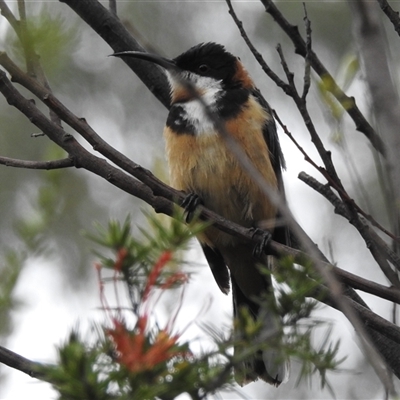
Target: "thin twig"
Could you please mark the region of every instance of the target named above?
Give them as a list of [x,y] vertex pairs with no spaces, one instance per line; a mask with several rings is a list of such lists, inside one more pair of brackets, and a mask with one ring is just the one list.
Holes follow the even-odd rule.
[[[324,176],[332,187],[339,193],[345,205],[348,210],[347,219],[357,228],[364,239],[373,256],[386,275],[390,268],[387,262],[386,257],[394,264],[396,268],[400,270],[400,257],[393,251],[372,231],[361,221],[358,213],[367,216],[371,221],[373,218],[364,212],[347,193],[342,184],[337,174],[331,159],[331,154],[325,148],[315,128],[308,111],[306,102],[300,98],[294,85],[290,83],[292,80],[292,74],[288,67],[280,46],[277,49],[281,59],[282,64],[291,88],[292,97],[296,104],[311,135],[312,140],[325,164],[326,169],[314,165]],[[394,240],[400,240],[392,234]],[[309,162],[312,160],[308,157]],[[379,226],[376,221],[373,221]]]
[[277,50],[280,56],[282,65],[288,81],[289,83],[285,82],[278,77],[267,64],[261,55],[252,43],[243,27],[242,23],[238,18],[233,8],[230,0],[226,0],[229,8],[229,12],[232,16],[243,38],[256,59],[262,68],[271,79],[288,95],[292,97],[298,107],[308,130],[309,130],[312,140],[316,147],[323,161],[327,171],[340,182],[333,165],[328,151],[324,147],[312,123],[305,104],[305,100],[300,97],[294,84],[293,74],[289,69],[285,59],[280,45],[277,46]]
[[400,291],[392,287],[388,287],[366,279],[339,268],[335,266],[331,269],[339,279],[343,283],[353,288],[379,297],[395,303],[400,305]]
[[[275,119],[281,127],[286,135],[287,135],[297,148],[303,155],[305,160],[313,166],[317,171],[321,173],[331,186],[341,194],[341,197],[346,199],[346,202],[352,202],[358,213],[359,213],[371,223],[371,224],[384,233],[394,241],[400,242],[400,238],[396,236],[391,232],[389,231],[377,221],[373,217],[358,206],[352,198],[343,189],[336,187],[334,182],[331,178],[326,169],[318,165],[308,154],[295,138],[284,123],[281,120],[275,110],[273,110],[273,114]],[[400,260],[397,256],[393,257],[395,253],[391,252],[389,258],[397,267],[400,271]]]
[[280,45],[278,45],[277,50],[290,87],[290,95],[294,101],[303,119],[305,125],[310,133],[311,139],[319,154],[324,164],[326,170],[334,187],[344,189],[331,158],[331,154],[325,147],[318,134],[308,110],[306,100],[301,97],[298,92],[294,83],[293,75],[288,66]]
[[367,224],[363,224],[360,219],[352,219],[348,210],[340,199],[336,195],[328,185],[324,185],[309,175],[302,171],[299,175],[299,179],[301,180],[316,191],[324,196],[335,208],[335,212],[349,220],[349,222],[355,226],[369,246],[371,252],[378,263],[382,271],[395,288],[400,289],[400,282],[397,275],[390,266],[386,259],[385,255],[382,256],[381,248],[385,248],[389,249],[386,244],[378,243],[382,246],[375,244],[379,240],[376,234],[373,233],[369,228]]
[[26,66],[27,71],[30,76],[35,76],[36,73],[34,65],[35,61],[34,59],[35,57],[33,49],[33,45],[32,41],[28,36],[28,32],[25,2],[24,0],[17,0],[19,16],[20,17],[19,21],[19,25],[20,33],[19,37],[22,47],[24,51]]
[[20,38],[20,27],[19,22],[14,15],[4,0],[0,0],[0,6],[1,14],[5,17],[12,27],[19,38]]
[[[398,270],[400,270],[400,257],[385,244],[379,236],[367,228],[365,224],[360,221],[359,213],[367,219],[374,225],[390,236],[394,241],[400,241],[397,237],[391,233],[382,226],[371,216],[363,211],[348,194],[344,188],[337,174],[332,162],[330,154],[324,147],[315,129],[308,112],[306,102],[300,98],[294,86],[290,84],[292,96],[296,104],[311,135],[312,140],[325,164],[326,169],[318,166],[307,154],[297,142],[282,123],[276,115],[277,120],[287,134],[305,156],[305,159],[313,165],[327,180],[332,187],[338,191],[348,210],[347,218],[360,232],[367,244],[373,256],[384,273],[390,275],[389,269],[391,269],[386,261],[386,257],[391,261]],[[283,67],[289,82],[291,79],[291,72],[290,72],[283,54],[278,45],[278,52],[280,56]]]
[[269,66],[264,59],[262,55],[255,47],[249,38],[246,32],[243,27],[243,23],[239,20],[233,8],[230,0],[226,0],[229,9],[229,13],[232,17],[238,28],[244,40],[263,70],[276,84],[279,87],[286,93],[291,90],[288,84],[279,78],[279,77]]
[[400,21],[399,12],[395,11],[389,4],[387,0],[377,0],[382,10],[386,15],[392,23],[395,30],[398,34],[400,37]]
[[48,161],[34,161],[22,160],[13,158],[5,157],[0,156],[0,164],[6,166],[18,168],[33,169],[41,169],[46,170],[66,168],[74,166],[73,160],[69,158],[62,159],[58,160]]
[[304,75],[303,82],[304,82],[302,95],[301,96],[302,100],[305,101],[309,91],[311,84],[311,68],[310,57],[312,49],[312,37],[311,24],[307,14],[306,4],[303,2],[304,14],[304,19],[306,30],[306,53],[305,58]]
[[[375,149],[384,155],[385,151],[385,147],[382,140],[362,114],[357,106],[354,98],[347,96],[337,84],[332,76],[312,50],[309,54],[309,58],[311,66],[316,72],[325,82],[329,82],[326,87],[338,101],[353,120],[357,130],[363,133],[369,140]],[[295,52],[305,58],[307,54],[307,48],[306,43],[299,33],[297,26],[290,24],[282,14],[272,0],[260,0],[264,6],[267,13],[271,15],[274,20],[282,29],[292,41],[295,48]]]
[[54,96],[50,90],[43,86],[36,80],[31,78],[20,69],[4,52],[0,52],[0,64],[11,74],[13,82],[17,82],[26,88],[34,94],[66,123],[74,129],[98,152],[130,174],[146,184],[158,195],[168,196],[168,191],[164,190],[167,186],[157,178],[149,171],[134,162],[111,146],[94,131],[85,119],[77,117],[68,109]]

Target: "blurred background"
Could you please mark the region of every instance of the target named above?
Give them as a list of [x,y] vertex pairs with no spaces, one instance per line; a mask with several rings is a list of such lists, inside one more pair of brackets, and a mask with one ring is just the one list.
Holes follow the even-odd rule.
[[[12,288],[11,300],[0,305],[0,332],[2,345],[32,360],[52,363],[56,356],[56,345],[64,342],[70,329],[78,325],[83,332],[92,321],[102,321],[98,284],[91,249],[93,245],[82,232],[92,231],[94,222],[105,224],[110,218],[122,220],[129,214],[137,227],[146,225],[142,210],[149,210],[147,205],[83,170],[34,171],[0,166],[0,279],[3,283],[4,299]],[[121,60],[107,57],[113,50],[66,6],[57,1],[26,1],[28,15],[37,39],[37,50],[54,94],[75,114],[82,117],[111,145],[164,180],[168,179],[162,135],[167,111]],[[265,97],[301,145],[317,163],[321,164],[298,112],[292,102],[263,72],[246,46],[228,12],[225,2],[159,1],[129,1],[117,2],[118,14],[143,47],[167,57],[174,57],[200,42],[214,41],[223,44],[232,53],[239,56]],[[280,139],[288,166],[284,176],[289,205],[298,221],[325,254],[339,267],[381,283],[387,283],[359,236],[347,222],[335,215],[330,204],[297,179],[299,172],[304,171],[322,180],[279,128]],[[312,75],[312,87],[308,99],[309,108],[318,132],[325,145],[329,149],[344,185],[357,202],[385,226],[388,222],[371,146],[346,115],[338,119],[327,106],[318,88],[316,76]],[[355,97],[364,115],[369,116],[369,99],[365,86],[363,73],[357,63],[357,46],[353,38],[352,16],[347,2],[305,2],[312,29],[314,50],[339,84],[346,87],[346,93]],[[208,346],[201,324],[217,324],[229,333],[231,316],[231,298],[220,293],[203,258],[200,247],[193,241],[186,258],[193,274],[178,320],[184,331],[183,338],[193,340],[193,349],[200,351]],[[348,358],[341,366],[342,370],[327,376],[337,398],[382,399],[384,394],[378,380],[360,350],[352,328],[342,314],[321,305],[316,314],[333,322],[333,338],[341,340],[340,356]],[[261,2],[232,2],[248,34],[271,68],[285,79],[275,47],[279,42],[300,89],[304,72],[304,60],[293,53],[293,44],[265,12]],[[45,137],[30,137],[38,130],[0,97],[0,155],[31,160],[60,159],[64,154]],[[297,386],[298,366],[293,360],[290,381],[277,389],[262,383],[255,383],[228,393],[219,393],[222,399],[316,399],[333,398],[328,390],[321,390],[318,381],[304,382]],[[38,398],[51,399],[56,397],[49,385],[0,365],[0,399]],[[14,61],[24,66],[15,35],[5,19],[0,18],[0,50],[5,50]],[[304,10],[301,0],[275,2],[283,14],[304,34]],[[399,39],[389,24],[386,28],[394,79],[398,80]],[[386,318],[391,318],[392,304],[362,293],[371,309]],[[8,6],[16,13],[17,3],[9,1]],[[169,309],[167,303],[159,313]],[[173,305],[173,297],[166,299]]]

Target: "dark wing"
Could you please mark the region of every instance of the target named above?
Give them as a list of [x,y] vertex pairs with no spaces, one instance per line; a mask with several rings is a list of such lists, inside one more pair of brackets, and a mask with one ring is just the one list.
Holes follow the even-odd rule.
[[[281,194],[285,199],[285,194],[282,176],[282,170],[286,167],[277,132],[275,121],[272,115],[272,110],[268,103],[257,88],[253,88],[252,94],[271,117],[264,126],[263,135],[269,149],[271,161],[278,181],[278,187]],[[273,239],[280,243],[291,246],[291,235],[281,216],[278,213],[277,218],[278,224],[273,233]]]
[[230,289],[230,275],[228,269],[222,256],[220,252],[216,249],[206,245],[202,244],[202,248],[215,280],[217,283],[220,289],[224,294],[228,294]]

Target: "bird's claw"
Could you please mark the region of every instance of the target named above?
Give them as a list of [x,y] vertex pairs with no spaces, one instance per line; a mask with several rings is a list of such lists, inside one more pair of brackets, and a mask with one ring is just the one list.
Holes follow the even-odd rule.
[[255,235],[262,235],[261,241],[255,245],[254,249],[253,250],[253,256],[257,258],[260,258],[265,253],[265,249],[267,248],[269,244],[272,239],[272,236],[270,232],[262,230],[258,228],[251,228],[253,232],[252,231],[252,235],[253,239]]
[[183,200],[181,204],[181,205],[185,210],[187,214],[186,217],[186,223],[189,223],[193,218],[196,209],[199,205],[203,205],[203,201],[201,199],[197,194],[193,193],[189,193]]

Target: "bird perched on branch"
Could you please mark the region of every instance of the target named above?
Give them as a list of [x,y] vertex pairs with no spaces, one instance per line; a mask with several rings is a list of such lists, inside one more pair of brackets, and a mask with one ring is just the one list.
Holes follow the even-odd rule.
[[[206,43],[195,46],[172,60],[146,53],[136,52],[125,52],[112,54],[121,57],[133,57],[155,63],[165,69],[171,88],[171,105],[164,132],[172,186],[189,194],[185,205],[189,208],[199,203],[228,219],[245,227],[268,226],[273,239],[286,244],[287,240],[286,228],[276,223],[279,218],[278,210],[231,150],[217,126],[222,127],[239,145],[247,157],[262,175],[268,186],[283,193],[281,170],[285,165],[270,107],[261,95],[240,60],[225,50],[224,46],[214,43]],[[254,319],[263,321],[266,330],[280,329],[281,325],[279,318],[271,312],[261,310],[256,298],[273,290],[270,278],[260,273],[258,263],[267,261],[266,255],[255,252],[252,245],[211,226],[198,237],[216,282],[223,293],[227,293],[232,288],[235,315],[245,306]],[[286,363],[279,359],[274,350],[257,351],[252,358],[244,362],[241,384],[260,378],[277,386],[284,380],[287,373]]]

